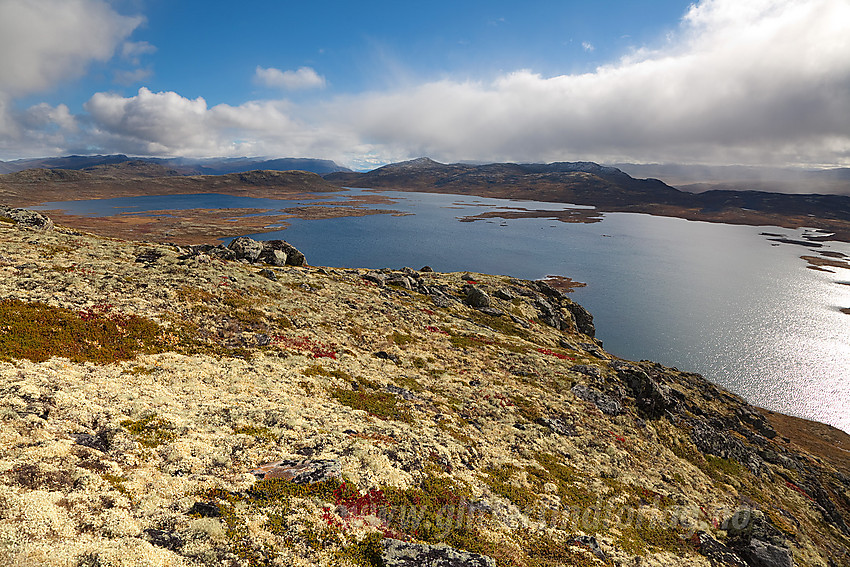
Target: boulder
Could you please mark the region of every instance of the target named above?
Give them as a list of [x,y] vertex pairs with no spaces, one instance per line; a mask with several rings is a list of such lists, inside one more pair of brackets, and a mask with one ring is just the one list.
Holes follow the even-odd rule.
[[228,248],[234,252],[236,256],[236,259],[241,260],[243,259],[253,263],[253,262],[257,261],[264,248],[263,244],[248,237],[239,237],[230,242]]
[[0,219],[9,219],[19,226],[32,229],[48,231],[54,229],[54,223],[50,218],[34,211],[0,205]]
[[491,298],[485,291],[475,286],[469,285],[471,286],[466,287],[466,297],[465,302],[470,306],[476,308],[486,308],[490,307]]
[[747,567],[747,564],[730,548],[714,539],[711,535],[703,531],[697,531],[691,539],[691,542],[699,553],[708,558],[712,566]]
[[382,542],[382,559],[385,567],[496,567],[495,561],[490,557],[479,554],[460,551],[444,544],[430,545],[406,542],[391,538],[385,538]]
[[723,458],[735,460],[749,468],[754,474],[758,475],[764,463],[756,452],[748,448],[737,438],[721,427],[715,427],[709,422],[700,420],[694,424],[691,434],[691,438],[695,446],[704,453]]
[[771,524],[760,510],[740,510],[734,515],[725,521],[723,525],[727,532],[728,544],[747,564],[753,567],[793,567],[794,563],[783,534]]
[[291,244],[283,240],[269,240],[262,243],[263,249],[262,253],[264,257],[270,257],[274,251],[278,251],[283,252],[286,256],[285,264],[292,266],[304,266],[306,262],[304,254]]

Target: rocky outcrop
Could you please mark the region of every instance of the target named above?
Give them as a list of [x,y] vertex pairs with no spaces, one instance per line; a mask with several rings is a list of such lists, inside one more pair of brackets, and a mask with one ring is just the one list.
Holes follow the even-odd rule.
[[465,301],[469,305],[476,308],[486,308],[490,307],[491,300],[489,295],[483,290],[475,286],[471,285],[467,287]]
[[739,512],[728,520],[724,525],[727,531],[728,544],[750,567],[793,567],[794,563],[785,538],[780,531],[769,522],[761,511],[755,510],[747,510]]
[[641,413],[650,418],[658,418],[674,407],[675,401],[670,395],[669,390],[647,374],[644,370],[624,362],[616,362],[612,365],[622,383],[629,388]]
[[12,222],[22,227],[38,230],[52,230],[55,226],[50,218],[34,211],[18,208],[12,208],[4,205],[0,205],[0,222]]
[[307,263],[304,254],[287,242],[282,240],[257,241],[248,237],[238,237],[231,241],[228,246],[220,245],[216,246],[208,245],[201,245],[188,247],[180,259],[193,258],[205,258],[214,257],[222,260],[241,261],[250,263],[267,264],[273,266],[303,266]]
[[431,545],[411,543],[385,537],[383,541],[383,548],[382,559],[385,567],[496,567],[495,560],[484,555],[459,551],[443,544]]

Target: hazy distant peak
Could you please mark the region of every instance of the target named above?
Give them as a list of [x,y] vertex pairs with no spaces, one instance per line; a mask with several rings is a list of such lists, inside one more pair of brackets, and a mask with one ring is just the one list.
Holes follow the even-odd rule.
[[390,164],[379,169],[425,169],[435,167],[441,167],[446,165],[426,157],[420,157],[411,160]]

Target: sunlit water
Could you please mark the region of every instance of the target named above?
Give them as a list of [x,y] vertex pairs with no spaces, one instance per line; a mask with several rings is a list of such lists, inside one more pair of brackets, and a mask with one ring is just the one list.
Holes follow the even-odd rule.
[[[374,193],[396,201],[390,205],[367,206],[413,213],[407,216],[375,215],[322,220],[292,220],[287,230],[253,236],[260,239],[284,238],[305,252],[312,265],[373,268],[429,265],[439,271],[475,271],[535,279],[550,274],[564,275],[589,284],[572,295],[593,313],[598,335],[608,351],[628,359],[649,359],[701,374],[739,394],[756,405],[850,429],[850,316],[838,310],[850,305],[849,271],[833,267],[835,274],[810,270],[799,256],[818,253],[804,246],[774,243],[758,233],[768,231],[799,239],[804,231],[719,224],[627,213],[606,213],[601,223],[573,224],[547,219],[492,219],[458,223],[458,218],[503,208],[523,207],[536,210],[563,210],[561,204],[404,192],[354,190],[322,199],[328,206],[347,196]],[[63,208],[77,214],[108,214],[166,209],[244,207],[279,208],[316,201],[287,201],[213,195],[183,195],[44,204],[43,209]],[[850,255],[850,244],[827,241],[820,250],[834,250]]]

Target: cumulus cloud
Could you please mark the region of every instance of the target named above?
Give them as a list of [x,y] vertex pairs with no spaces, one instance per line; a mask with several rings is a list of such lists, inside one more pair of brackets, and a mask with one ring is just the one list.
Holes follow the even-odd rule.
[[323,88],[327,85],[325,78],[321,76],[313,69],[309,67],[302,67],[294,71],[290,70],[284,71],[274,68],[265,68],[257,66],[255,73],[255,81],[259,84],[269,87],[290,90],[298,90],[318,88]]
[[118,15],[106,2],[99,0],[1,0],[0,5],[0,153],[11,156],[55,154],[63,151],[73,143],[78,131],[78,124],[66,105],[51,106],[43,103],[23,110],[16,109],[13,99],[49,89],[62,81],[80,77],[91,61],[106,61],[112,57],[118,45],[142,22],[142,18]]
[[210,107],[202,97],[190,99],[173,92],[154,92],[142,87],[134,97],[128,97],[107,93],[97,93],[84,105],[94,129],[90,133],[91,143],[97,147],[108,148],[137,155],[174,155],[197,156],[250,155],[338,155],[345,151],[365,151],[365,147],[343,129],[314,123],[309,125],[292,118],[293,105],[285,101],[251,101],[237,106],[221,104]]
[[594,45],[589,42],[585,41],[581,43],[583,50],[590,52],[594,51],[595,49]]
[[[394,89],[294,103],[283,100],[209,106],[203,98],[189,99],[173,92],[156,93],[144,88],[132,97],[98,92],[88,102],[74,138],[99,151],[171,155],[307,155],[337,159],[347,163],[371,163],[427,155],[441,160],[518,161],[577,160],[718,163],[850,165],[850,33],[850,3],[844,0],[703,0],[687,9],[678,28],[663,45],[641,49],[589,73],[544,76],[531,70],[518,70],[484,81],[446,79]],[[326,81],[309,67],[291,71],[257,67],[254,79],[264,85],[286,89],[322,87]],[[0,130],[23,126],[22,117],[10,119],[0,95]],[[65,131],[58,109],[39,135]],[[35,85],[40,81],[17,79],[17,85]]]
[[447,159],[477,159],[542,160],[575,159],[755,163],[846,163],[850,149],[850,38],[846,24],[850,19],[850,4],[842,0],[757,0],[743,3],[736,0],[706,0],[690,8],[672,41],[660,49],[640,51],[588,74],[545,77],[528,70],[513,72],[488,83],[443,80],[396,92],[371,94],[350,102],[343,112],[357,121],[356,129],[373,142]]
[[142,22],[142,18],[118,15],[107,3],[100,0],[3,0],[0,4],[0,90],[12,97],[47,89],[60,81],[81,75],[92,60],[104,61],[111,58],[117,46]]

